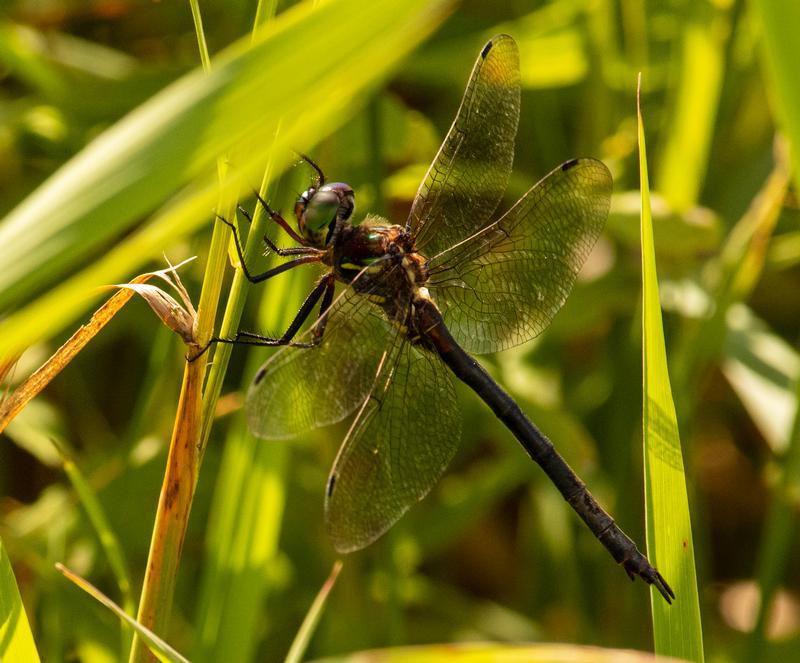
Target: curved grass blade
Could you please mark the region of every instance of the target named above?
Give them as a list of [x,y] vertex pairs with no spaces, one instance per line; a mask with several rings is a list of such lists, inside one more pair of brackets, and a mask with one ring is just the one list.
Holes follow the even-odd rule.
[[0,661],[27,661],[31,663],[39,663],[39,658],[25,610],[9,559],[3,546],[0,541]]
[[676,595],[675,605],[668,606],[651,590],[651,603],[656,654],[676,656],[697,662],[704,661],[702,633],[690,517],[677,420],[668,374],[656,269],[643,122],[637,93],[638,131],[642,204],[641,220],[643,288],[643,418],[647,545],[649,558],[671,585]]
[[189,661],[155,634],[128,615],[125,611],[89,582],[71,571],[58,562],[55,567],[68,579],[117,615],[123,622],[137,633],[157,659],[166,663],[189,663]]
[[[0,226],[5,268],[0,275],[0,308],[18,305],[63,277],[176,193],[182,192],[146,225],[95,260],[91,266],[0,323],[1,356],[57,331],[97,296],[92,288],[116,281],[170,243],[204,224],[220,193],[214,166],[218,154],[228,152],[237,168],[221,186],[230,192],[240,185],[249,186],[262,170],[269,154],[252,146],[272,145],[275,154],[286,155],[299,144],[307,148],[345,122],[357,108],[360,95],[430,33],[445,16],[450,0],[400,2],[396,0],[380,0],[366,5],[355,0],[331,0],[313,13],[305,4],[287,11],[259,34],[252,44],[248,36],[225,51],[208,75],[198,69],[167,88],[105,132],[6,217]],[[325,26],[313,41],[307,38],[314,26]],[[286,118],[278,138],[272,142],[281,117]]]

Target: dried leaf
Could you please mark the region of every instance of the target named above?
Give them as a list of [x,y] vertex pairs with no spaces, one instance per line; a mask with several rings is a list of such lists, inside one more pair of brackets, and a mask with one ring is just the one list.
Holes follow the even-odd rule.
[[[192,335],[191,331],[196,312],[177,274],[176,269],[195,258],[190,258],[175,266],[171,265],[166,269],[139,275],[123,286],[97,310],[86,324],[81,326],[53,355],[12,393],[6,398],[0,399],[0,432],[2,432],[27,403],[43,390],[132,297],[136,289],[155,276],[163,279],[175,288],[188,308],[189,314],[168,295],[162,294],[182,312],[173,312],[172,316],[178,329],[166,323],[181,335],[185,342],[192,343]],[[0,358],[0,373],[6,375],[19,357]],[[184,335],[189,328],[189,336]],[[185,320],[188,315],[191,321]]]
[[194,338],[193,329],[195,317],[184,309],[173,297],[157,286],[146,284],[133,284],[117,284],[118,288],[131,290],[142,296],[151,308],[166,326],[181,336],[186,344],[194,345]]

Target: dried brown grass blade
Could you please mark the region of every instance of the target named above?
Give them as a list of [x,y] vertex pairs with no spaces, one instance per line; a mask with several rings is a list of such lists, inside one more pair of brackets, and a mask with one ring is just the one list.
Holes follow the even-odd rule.
[[[0,431],[1,433],[20,411],[54,379],[134,295],[134,290],[119,290],[113,295],[95,312],[87,323],[79,328],[51,357],[0,404]],[[154,275],[148,273],[135,277],[130,283],[144,283]],[[2,367],[6,367],[12,361],[8,359],[2,362]]]

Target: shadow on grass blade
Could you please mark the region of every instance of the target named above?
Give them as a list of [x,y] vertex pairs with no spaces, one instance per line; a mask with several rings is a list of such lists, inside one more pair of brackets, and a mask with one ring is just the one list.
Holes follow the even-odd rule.
[[643,291],[643,416],[647,542],[648,554],[672,585],[677,597],[673,606],[668,606],[651,592],[655,648],[656,654],[676,656],[697,662],[704,661],[702,633],[690,517],[677,420],[668,373],[655,260],[643,120],[639,106],[640,77],[637,98],[638,131],[642,204],[641,220]]

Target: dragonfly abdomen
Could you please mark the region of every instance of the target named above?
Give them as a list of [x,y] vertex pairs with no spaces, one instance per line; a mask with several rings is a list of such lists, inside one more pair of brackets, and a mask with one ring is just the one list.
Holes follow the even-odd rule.
[[422,298],[414,304],[419,327],[424,331],[424,345],[437,353],[452,372],[484,401],[517,439],[531,458],[542,468],[568,503],[610,553],[617,563],[621,564],[632,579],[636,574],[656,587],[669,603],[674,597],[672,591],[658,572],[638,550],[633,541],[618,527],[613,519],[600,505],[550,441],[528,418],[517,404],[491,377],[478,362],[459,346],[448,330],[439,311],[431,300]]

